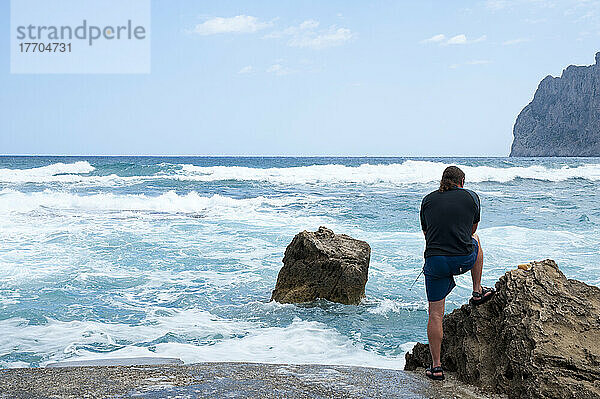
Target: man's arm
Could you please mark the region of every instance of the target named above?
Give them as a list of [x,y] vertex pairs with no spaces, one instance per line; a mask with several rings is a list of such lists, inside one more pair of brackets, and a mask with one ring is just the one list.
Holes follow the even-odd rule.
[[472,232],[473,235],[476,231],[478,227],[478,223],[480,222],[481,214],[481,205],[479,197],[476,193],[470,190],[467,190],[473,200],[475,208],[474,211],[475,212],[473,221]]
[[423,202],[421,205],[420,213],[420,217],[421,227],[424,234],[425,236],[427,228],[423,212]]

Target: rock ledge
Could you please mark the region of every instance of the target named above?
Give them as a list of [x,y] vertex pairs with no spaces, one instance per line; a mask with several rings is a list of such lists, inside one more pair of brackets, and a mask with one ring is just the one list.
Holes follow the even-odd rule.
[[[517,269],[506,273],[496,284],[497,295],[486,304],[475,308],[465,305],[444,317],[444,336],[442,346],[442,364],[446,369],[457,372],[458,379],[495,392],[506,393],[511,398],[600,398],[600,289],[575,280],[567,279],[552,260],[532,262],[530,270]],[[406,371],[430,365],[429,347],[418,343],[406,357]]]

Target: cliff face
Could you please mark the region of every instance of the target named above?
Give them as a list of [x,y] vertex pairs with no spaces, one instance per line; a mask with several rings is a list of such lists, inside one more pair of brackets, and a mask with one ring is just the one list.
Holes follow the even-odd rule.
[[[509,398],[528,398],[585,399],[600,398],[600,289],[565,277],[552,259],[534,263],[529,270],[515,270],[506,273],[496,284],[497,294],[486,304],[476,307],[465,305],[444,317],[444,333],[442,345],[442,365],[446,370],[456,371],[459,379],[493,391],[508,394]],[[406,369],[411,370],[429,365],[431,361],[428,345],[417,344],[406,358]]]
[[548,76],[541,81],[531,103],[526,106],[518,116],[513,129],[514,138],[511,150],[510,156],[600,156],[600,51],[596,56],[596,64],[589,66],[568,66],[559,78]]

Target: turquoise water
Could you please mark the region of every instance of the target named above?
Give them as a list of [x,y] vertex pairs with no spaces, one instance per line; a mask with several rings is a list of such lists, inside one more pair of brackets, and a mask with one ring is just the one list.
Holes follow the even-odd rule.
[[[482,218],[479,231],[485,254],[484,283],[489,285],[519,263],[553,257],[567,276],[600,286],[600,159],[427,158],[290,158],[0,157],[0,367],[44,366],[50,361],[146,355],[179,357],[186,362],[209,361],[243,361],[339,364],[402,368],[404,353],[414,341],[425,341],[426,305],[423,278],[409,291],[422,266],[423,237],[419,230],[418,211],[422,196],[435,189],[443,168],[458,163],[466,171],[466,186],[478,192],[482,201]],[[316,229],[321,225],[369,242],[373,248],[366,299],[359,307],[322,302],[302,306],[268,303],[287,244],[298,231]],[[470,294],[470,277],[462,275],[448,301],[449,309],[466,302]]]

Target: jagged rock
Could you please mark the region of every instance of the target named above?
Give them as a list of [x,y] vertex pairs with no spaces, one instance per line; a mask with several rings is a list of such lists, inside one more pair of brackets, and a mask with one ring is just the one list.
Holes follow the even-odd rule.
[[513,129],[514,138],[510,155],[515,156],[600,156],[600,51],[596,56],[596,64],[589,66],[568,66],[559,77],[548,76],[541,81],[532,101],[521,112],[518,116]]
[[[448,371],[456,371],[459,379],[492,391],[508,394],[509,398],[600,398],[600,289],[576,280],[567,279],[552,259],[533,263],[530,270],[517,269],[506,273],[496,284],[497,294],[486,304],[476,307],[465,305],[443,317],[444,335],[442,345],[442,364]],[[411,354],[407,354],[405,369],[410,370],[431,365],[428,345],[416,344]]]
[[334,234],[332,230],[320,226],[317,232],[304,231],[296,235],[286,249],[283,261],[284,265],[280,271],[277,280],[271,299],[281,303],[289,303],[308,302],[320,298],[335,302],[347,304],[358,304],[365,295],[365,286],[367,281],[370,256],[370,247],[367,243],[342,234]]

